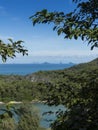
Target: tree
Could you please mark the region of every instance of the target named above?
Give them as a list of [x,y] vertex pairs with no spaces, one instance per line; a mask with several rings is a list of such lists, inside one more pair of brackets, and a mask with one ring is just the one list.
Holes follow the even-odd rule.
[[[11,102],[7,103],[5,107],[0,109],[1,113],[2,112],[4,113],[0,114],[0,130],[47,130],[44,128],[40,127],[40,120],[37,109],[32,105],[28,103],[24,104],[23,103],[19,105],[15,105],[15,102],[13,101],[9,101]],[[16,117],[17,114],[17,119]]]
[[30,18],[32,19],[33,25],[42,23],[43,24],[49,23],[47,24],[53,23],[54,25],[53,30],[56,30],[58,34],[58,35],[63,34],[64,34],[64,38],[71,39],[73,38],[77,40],[79,38],[81,38],[84,42],[84,40],[88,42],[91,46],[91,51],[94,47],[98,47],[98,0],[71,0],[77,4],[77,6],[73,11],[66,14],[63,12],[48,12],[47,9],[45,9],[36,13],[32,16]]
[[[98,72],[98,68],[93,68],[89,70],[88,70],[85,68],[81,69],[83,70],[78,70],[78,71],[76,74],[74,70],[72,75],[69,70],[69,75],[67,78],[65,75],[66,82],[62,81],[58,81],[58,82],[55,86],[51,86],[49,93],[48,100],[49,104],[50,102],[50,105],[52,100],[52,104],[58,104],[60,103],[64,105],[68,109],[64,112],[60,112],[57,119],[52,125],[53,130],[97,130],[98,128],[98,106],[98,77],[97,79]],[[69,77],[70,76],[72,77]]]
[[[15,121],[13,117],[14,117],[14,114],[16,114],[16,109],[13,107],[12,106],[13,103],[7,103],[5,107],[3,106],[1,106],[0,111],[1,111],[0,118],[0,129],[3,130],[16,130],[16,125]],[[3,107],[4,107],[4,108],[3,109]],[[12,108],[13,108],[13,109],[12,110]]]
[[27,55],[28,54],[27,51],[22,44],[24,42],[20,40],[19,41],[15,41],[15,43],[12,39],[8,39],[10,43],[7,44],[5,43],[1,40],[0,41],[0,55],[2,58],[3,62],[5,62],[6,61],[8,57],[12,58],[16,57],[16,53],[22,53],[23,55]]
[[[80,71],[76,73],[71,74],[69,73],[70,76],[64,79],[66,81],[59,81],[53,85],[49,86],[49,93],[47,96],[47,100],[50,105],[54,105],[62,104],[66,106],[67,110],[64,112],[59,112],[57,120],[52,124],[52,129],[55,130],[97,130],[98,128],[98,79],[97,77],[98,73],[98,69],[90,69],[88,72],[87,68],[85,69]],[[41,23],[44,24],[49,23],[47,24],[53,23],[54,25],[53,30],[57,31],[58,35],[64,34],[64,38],[68,39],[72,39],[72,38],[76,39],[81,38],[81,40],[86,41],[91,45],[91,51],[94,47],[98,47],[98,0],[73,0],[77,5],[77,6],[73,11],[66,14],[63,12],[50,12],[49,13],[47,9],[45,9],[36,13],[32,16],[29,18],[33,20],[32,21],[34,26]]]
[[23,104],[25,105],[21,105],[21,106],[18,111],[19,111],[20,119],[18,123],[18,130],[30,130],[34,129],[35,130],[39,130],[39,122],[38,111],[36,110],[34,110],[34,106],[30,104]]

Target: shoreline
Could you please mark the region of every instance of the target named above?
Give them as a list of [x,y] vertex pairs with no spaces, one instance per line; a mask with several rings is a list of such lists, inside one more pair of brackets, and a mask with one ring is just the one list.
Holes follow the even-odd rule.
[[[5,103],[5,102],[0,101],[0,105],[7,104],[17,104],[26,103],[23,101],[10,101]],[[26,101],[26,102],[31,103],[46,103],[47,101],[34,100],[30,101]]]

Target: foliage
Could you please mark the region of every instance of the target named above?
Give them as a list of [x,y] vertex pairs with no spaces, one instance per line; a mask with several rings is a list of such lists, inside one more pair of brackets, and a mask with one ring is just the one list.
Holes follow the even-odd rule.
[[31,104],[26,104],[22,105],[19,109],[19,111],[20,119],[18,125],[18,130],[30,130],[34,129],[35,130],[39,130],[39,121],[38,112],[33,109],[33,107],[31,107]]
[[24,41],[19,40],[21,41],[16,41],[15,43],[12,39],[8,39],[10,43],[7,44],[5,43],[1,40],[0,41],[0,54],[2,58],[3,62],[5,62],[6,61],[8,57],[12,58],[16,57],[16,53],[22,53],[23,55],[27,55],[28,54],[26,48],[25,50],[23,45],[22,47],[22,42]]
[[[12,105],[8,103],[6,106],[1,106],[0,111],[1,111],[0,118],[0,129],[3,130],[16,130],[16,125],[15,121],[13,117],[14,117],[14,113],[12,108],[9,106]],[[14,110],[15,110],[15,109],[14,108]]]
[[[47,100],[49,105],[56,105],[61,104],[65,105],[67,109],[64,113],[62,112],[58,112],[58,118],[51,126],[53,130],[98,130],[98,58],[94,64],[90,63],[73,67],[64,71],[54,71],[50,73],[42,72],[42,77],[44,74],[45,79],[39,77],[41,82],[32,82],[27,80],[29,79],[24,80],[20,77],[19,82],[15,82],[18,80],[14,80],[12,75],[12,80],[10,81],[7,79],[2,79],[2,75],[0,78],[0,99],[6,101],[13,99],[18,100],[18,101],[22,99],[31,100],[32,98],[36,99]],[[45,9],[41,11],[30,17],[32,20],[34,25],[38,23],[49,23],[47,24],[53,23],[54,25],[53,30],[57,31],[58,35],[64,34],[64,38],[75,39],[81,38],[84,42],[86,40],[91,45],[91,49],[98,46],[98,0],[73,0],[77,5],[76,9],[66,15],[64,12],[49,12]],[[24,106],[17,109],[16,107],[14,110],[20,117],[18,124],[13,120],[13,115],[12,111],[8,108],[4,109],[4,113],[0,115],[0,129],[3,130],[32,130],[32,129],[37,130],[42,130],[39,125],[39,119],[37,115],[32,115],[31,110],[29,112],[29,107]],[[9,39],[10,43],[6,44],[0,39],[0,54],[4,62],[9,57],[14,58],[16,55],[16,53],[22,53],[23,55],[27,54],[27,50],[21,45],[22,41],[13,42],[11,39]]]
[[[88,63],[82,64],[80,64],[64,70],[54,71],[45,71],[25,76],[13,76],[15,75],[7,76],[0,76],[0,97],[2,101],[2,99],[5,101],[14,100],[18,101],[22,100],[30,101],[33,99],[44,100],[42,101],[46,100],[49,105],[57,105],[62,104],[68,109],[64,112],[57,112],[58,117],[57,119],[51,126],[53,130],[97,130],[98,128],[98,76],[98,59],[96,59]],[[29,116],[29,111],[27,111],[28,115],[23,114],[27,109],[26,110],[20,109],[21,117],[21,121],[20,119],[19,126],[23,129],[24,124],[27,129],[29,123],[32,124],[32,121],[36,118]],[[36,80],[32,82],[32,78]],[[40,128],[38,129],[42,129],[44,128]],[[30,128],[31,130],[31,125]]]
[[56,30],[58,34],[58,35],[63,34],[64,34],[64,38],[72,39],[73,38],[77,40],[79,38],[80,38],[84,41],[87,41],[89,45],[90,43],[91,45],[91,49],[95,48],[93,47],[98,47],[98,14],[98,0],[73,0],[77,5],[75,9],[67,14],[66,14],[63,12],[49,12],[47,11],[49,10],[45,9],[36,13],[32,16],[30,18],[32,19],[33,25],[42,23],[44,24],[49,23],[47,24],[53,23],[54,25],[53,30]]
[[[60,112],[57,119],[51,126],[53,130],[97,130],[98,128],[98,60],[97,58],[92,66],[93,62],[86,64],[80,64],[79,66],[73,67],[70,69],[61,72],[59,71],[57,76],[58,77],[53,79],[53,72],[51,75],[51,81],[53,82],[48,83],[48,90],[49,92],[46,98],[48,104],[52,105],[56,105],[61,104],[65,105],[67,109],[64,113]],[[64,34],[64,38],[68,39],[72,39],[73,38],[77,40],[79,38],[84,41],[89,42],[87,43],[91,45],[91,51],[94,47],[98,47],[98,0],[74,0],[72,1],[76,4],[76,8],[73,11],[66,14],[63,12],[50,12],[49,13],[47,9],[45,9],[36,13],[32,16],[30,17],[32,20],[34,26],[41,23],[44,24],[48,23],[48,24],[52,23],[54,25],[53,30],[57,31],[58,35]]]
[[0,130],[16,130],[16,126],[14,120],[14,119],[7,117],[9,118],[2,119],[2,121],[0,123]]
[[[68,69],[58,71],[40,72],[40,77],[37,78],[43,77],[47,78],[46,79],[46,84],[44,80],[44,85],[45,83],[47,87],[46,87],[48,92],[47,93],[44,100],[47,100],[47,103],[50,105],[57,105],[62,104],[68,109],[64,112],[58,112],[58,117],[57,119],[51,126],[53,130],[97,130],[98,128],[98,104],[98,59],[95,59],[94,61],[84,64],[80,64],[75,66]],[[49,80],[49,82],[47,82],[48,77],[50,77]],[[37,75],[36,74],[36,79],[37,77]],[[42,81],[43,83],[43,78]],[[39,72],[38,75],[39,76]]]
[[[61,130],[59,129],[66,130],[78,130],[82,129],[89,130],[97,130],[98,128],[98,123],[97,125],[98,120],[97,116],[98,112],[97,114],[98,106],[98,104],[96,100],[96,98],[98,98],[95,93],[95,96],[94,94],[97,89],[97,84],[95,87],[91,86],[93,88],[90,88],[90,86],[84,87],[80,89],[80,92],[78,89],[79,92],[76,91],[77,94],[76,94],[73,96],[69,97],[67,101],[66,102],[67,105],[69,105],[68,109],[69,110],[64,113],[59,115],[58,119],[55,122],[52,126],[53,129],[56,130]],[[68,90],[65,94],[66,97],[66,93],[70,93],[69,92]],[[72,91],[70,95],[73,94]],[[85,91],[86,93],[86,94],[84,93]],[[73,99],[71,98],[73,97]],[[68,101],[69,99],[69,103]]]
[[0,100],[5,102],[12,101],[28,101],[37,100],[35,99],[40,100],[44,100],[42,99],[46,96],[44,95],[47,95],[46,88],[46,84],[45,86],[46,82],[45,84],[38,82],[40,83],[35,82],[31,82],[30,79],[26,79],[23,75],[23,78],[22,76],[18,76],[10,75],[12,76],[8,75],[10,76],[0,76]]
[[[30,104],[21,104],[20,106],[16,106],[15,104],[11,102],[10,104],[10,102],[4,107],[6,108],[1,108],[0,110],[5,112],[1,114],[0,117],[0,130],[33,130],[31,129],[36,130],[45,130],[44,128],[40,127],[39,123],[40,119],[39,121],[38,111],[35,111],[37,110],[33,108],[35,107]],[[16,115],[20,118],[18,119],[13,119],[15,118],[15,114],[18,114]]]
[[[55,84],[50,87],[48,97],[47,95],[48,102],[50,105],[54,104],[58,105],[59,104],[64,104],[67,109],[68,110],[64,113],[62,112],[58,114],[58,118],[57,119],[52,125],[52,129],[55,130],[96,130],[98,129],[98,107],[98,60],[96,60],[96,67],[94,66],[89,66],[93,64],[91,63],[85,65],[85,67],[83,67],[84,65],[80,67],[80,65],[78,66],[81,68],[76,67],[69,69],[69,73],[66,73],[65,71],[65,76],[63,75],[64,78],[60,80],[58,80],[56,84]],[[86,68],[88,65],[89,67],[88,69]]]

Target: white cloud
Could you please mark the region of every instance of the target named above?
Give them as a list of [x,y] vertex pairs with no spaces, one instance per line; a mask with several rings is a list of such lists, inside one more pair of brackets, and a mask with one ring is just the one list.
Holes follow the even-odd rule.
[[93,51],[89,50],[87,51],[86,49],[85,51],[81,50],[82,51],[78,50],[66,50],[54,51],[56,50],[52,51],[45,50],[41,51],[30,51],[29,54],[31,56],[78,56],[76,55],[81,56],[87,56],[94,55],[98,55],[98,51],[96,50]]
[[54,63],[67,63],[71,62],[76,63],[81,63],[90,61],[98,57],[98,55],[94,55],[84,56],[78,56],[75,55],[71,56],[23,56],[25,57],[21,56],[18,56],[14,59],[9,59],[8,58],[7,63],[41,63],[45,62]]

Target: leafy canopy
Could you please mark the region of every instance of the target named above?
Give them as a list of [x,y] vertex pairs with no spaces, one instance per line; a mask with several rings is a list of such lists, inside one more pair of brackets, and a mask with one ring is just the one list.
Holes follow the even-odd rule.
[[14,104],[16,103],[12,101],[10,102],[9,102],[3,106],[0,106],[0,112],[1,110],[0,117],[0,130],[47,130],[44,128],[40,127],[40,120],[37,109],[30,103],[31,104],[27,103],[21,103],[20,105]]
[[[98,63],[96,68],[91,67],[93,68],[89,69],[85,68],[80,69],[80,72],[76,67],[76,72],[72,71],[75,69],[69,70],[68,76],[65,76],[68,74],[63,72],[63,74],[64,74],[60,80],[55,80],[54,84],[49,84],[48,89],[49,87],[49,93],[47,96],[47,100],[50,105],[56,105],[61,104],[65,105],[67,110],[64,112],[61,111],[58,115],[58,117],[54,123],[52,125],[52,130],[98,130],[98,77]],[[73,0],[74,3],[76,3],[76,7],[73,11],[66,14],[63,12],[50,12],[49,13],[47,9],[45,9],[36,13],[32,16],[30,17],[32,20],[34,26],[41,23],[44,24],[48,23],[48,24],[52,23],[54,25],[53,30],[57,31],[58,35],[64,34],[64,38],[70,39],[74,38],[75,39],[81,38],[81,40],[86,41],[91,45],[91,51],[94,47],[98,47],[98,0]]]
[[33,25],[40,24],[40,23],[44,24],[49,23],[47,24],[53,23],[54,25],[53,30],[57,31],[58,35],[63,34],[64,34],[64,38],[72,39],[73,38],[77,40],[79,38],[80,38],[84,41],[87,41],[91,46],[91,51],[94,47],[98,47],[98,0],[73,0],[77,5],[75,9],[73,11],[66,14],[63,12],[48,12],[48,10],[46,9],[43,10],[35,13],[34,15],[29,18],[32,19]]
[[27,55],[28,54],[26,48],[25,50],[23,44],[22,46],[23,41],[19,40],[20,41],[15,41],[15,43],[12,39],[8,39],[9,41],[9,43],[8,44],[4,43],[1,39],[0,42],[0,54],[2,58],[3,62],[5,62],[6,61],[8,57],[12,58],[16,57],[16,53],[22,53],[23,55]]

